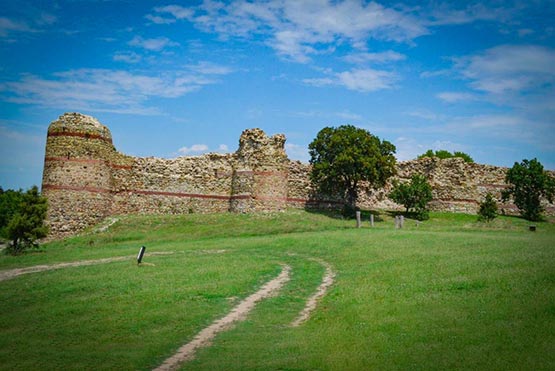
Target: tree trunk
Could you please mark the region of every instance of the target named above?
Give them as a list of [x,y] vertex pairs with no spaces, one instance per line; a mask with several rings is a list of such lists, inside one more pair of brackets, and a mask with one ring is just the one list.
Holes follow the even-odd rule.
[[353,211],[356,207],[356,203],[358,195],[357,192],[356,186],[348,189],[347,194],[347,201],[349,205],[353,208]]

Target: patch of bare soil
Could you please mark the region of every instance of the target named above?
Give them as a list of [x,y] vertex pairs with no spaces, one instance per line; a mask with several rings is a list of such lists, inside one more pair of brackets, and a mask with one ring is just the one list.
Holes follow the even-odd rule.
[[[54,264],[50,265],[40,265],[22,268],[0,271],[0,281],[11,279],[21,275],[65,268],[85,266],[109,263],[119,261],[124,261],[137,258],[134,255],[132,256],[126,256],[107,258],[92,260],[87,260]],[[147,254],[150,256],[174,254],[172,252],[154,252]]]
[[275,278],[267,283],[259,290],[245,299],[235,307],[224,317],[214,322],[208,327],[199,332],[192,341],[184,345],[172,356],[164,361],[155,371],[175,370],[179,368],[181,364],[193,358],[196,350],[202,347],[208,346],[218,333],[231,328],[234,322],[244,320],[249,312],[255,307],[256,303],[266,298],[276,294],[279,290],[290,278],[290,266],[283,264],[281,273]]

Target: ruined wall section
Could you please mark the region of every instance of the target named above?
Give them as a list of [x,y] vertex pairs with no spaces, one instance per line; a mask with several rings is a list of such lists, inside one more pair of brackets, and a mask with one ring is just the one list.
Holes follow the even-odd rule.
[[170,214],[224,212],[229,210],[231,183],[233,171],[233,155],[227,154],[208,154],[203,156],[193,157],[183,157],[174,159],[148,158],[132,158],[131,164],[124,168],[117,169],[113,173],[114,183],[112,191],[114,198],[112,209],[112,214],[144,213],[149,214]]
[[287,165],[289,161],[286,155],[284,146],[285,142],[285,135],[279,134],[269,137],[260,129],[250,129],[244,131],[240,137],[239,148],[236,154],[236,160],[232,183],[231,211],[240,213],[255,212],[269,212],[286,210],[287,205],[287,188],[288,170]]
[[420,159],[397,163],[397,176],[389,181],[384,189],[376,190],[366,189],[361,195],[361,205],[377,205],[377,208],[404,209],[387,198],[387,194],[391,191],[393,181],[408,182],[413,174],[421,174],[425,176],[432,187],[433,200],[429,204],[430,210],[471,213],[477,213],[480,203],[485,197],[488,192],[493,194],[502,212],[513,214],[518,212],[513,204],[501,202],[501,191],[506,188],[505,179],[507,168],[465,162],[460,158],[441,159],[424,157]]
[[[382,209],[403,211],[404,207],[390,200],[387,195],[391,192],[394,181],[408,182],[413,174],[421,174],[425,176],[432,187],[433,200],[429,203],[430,210],[469,213],[477,213],[480,203],[484,200],[487,193],[492,193],[498,204],[499,212],[509,215],[518,215],[519,211],[512,202],[502,203],[501,191],[506,188],[505,178],[508,168],[472,163],[466,163],[463,159],[455,158],[441,160],[437,158],[423,158],[415,160],[397,163],[397,175],[389,180],[383,188],[375,189],[363,182],[359,189],[358,206],[364,209]],[[288,206],[299,208],[333,208],[342,204],[340,199],[331,199],[327,196],[319,195],[311,185],[309,177],[311,166],[292,160],[289,164],[288,193]],[[555,215],[555,205],[544,202],[546,214]]]

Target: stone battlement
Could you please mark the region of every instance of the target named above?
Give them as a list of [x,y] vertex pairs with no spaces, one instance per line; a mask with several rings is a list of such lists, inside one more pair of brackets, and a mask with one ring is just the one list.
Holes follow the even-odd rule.
[[[288,160],[284,147],[286,136],[279,134],[269,137],[260,129],[245,130],[240,137],[238,151],[230,154],[207,154],[199,156],[170,159],[132,157],[118,152],[113,145],[110,130],[92,117],[77,113],[66,113],[48,127],[42,189],[49,202],[47,220],[55,237],[71,235],[99,222],[107,216],[136,213],[165,214],[232,212],[240,213],[281,211],[289,207],[337,207],[341,201],[321,197],[314,190],[309,179],[310,165]],[[433,188],[434,199],[431,203],[432,209],[460,212],[475,212],[488,191],[500,198],[500,190],[505,187],[504,179],[507,168],[465,163],[459,159],[423,159],[398,163],[398,178],[407,179],[415,172],[426,174]],[[390,182],[382,189],[372,189],[362,186],[359,193],[359,205],[364,208],[401,208],[385,197],[391,188]],[[506,212],[515,213],[514,205],[501,205]]]

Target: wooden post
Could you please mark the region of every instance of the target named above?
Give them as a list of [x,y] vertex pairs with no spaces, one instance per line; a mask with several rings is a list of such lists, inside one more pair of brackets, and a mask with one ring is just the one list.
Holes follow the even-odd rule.
[[360,228],[361,226],[361,213],[360,211],[356,211],[356,218],[357,228]]
[[374,227],[374,215],[372,214],[370,214],[370,221],[371,227]]
[[146,248],[145,246],[142,246],[137,257],[137,264],[141,264]]

